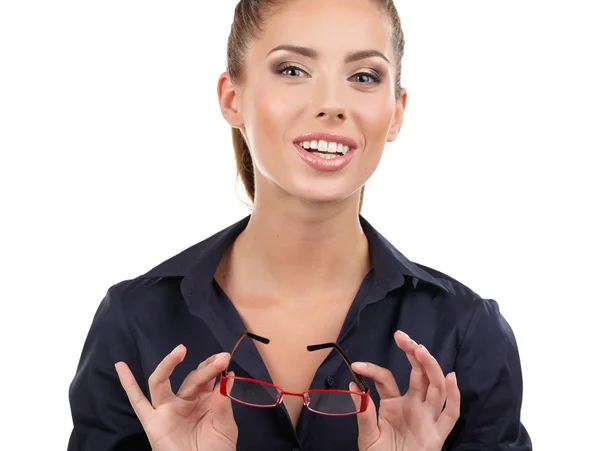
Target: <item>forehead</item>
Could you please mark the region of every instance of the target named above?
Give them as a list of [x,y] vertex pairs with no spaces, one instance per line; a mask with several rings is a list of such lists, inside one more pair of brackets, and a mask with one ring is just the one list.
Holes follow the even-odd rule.
[[314,48],[323,54],[343,56],[347,50],[375,49],[381,51],[391,61],[393,57],[391,25],[386,15],[373,0],[295,0],[286,3],[265,21],[263,34],[253,45],[255,52],[264,57],[271,48],[283,43]]

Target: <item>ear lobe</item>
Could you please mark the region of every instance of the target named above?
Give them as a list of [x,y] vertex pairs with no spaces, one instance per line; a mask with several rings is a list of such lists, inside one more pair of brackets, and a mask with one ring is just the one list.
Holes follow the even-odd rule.
[[403,122],[403,117],[406,106],[407,97],[407,93],[405,88],[401,88],[401,94],[400,98],[396,102],[396,107],[393,121],[390,128],[386,141],[388,142],[392,142],[396,139],[400,132]]
[[232,127],[237,128],[243,127],[242,115],[238,106],[239,95],[235,85],[234,85],[228,72],[224,72],[219,78],[218,82],[217,91],[220,107],[223,117]]
[[389,130],[391,131],[389,132],[387,137],[386,142],[394,142],[397,137],[399,133],[399,129],[395,128]]
[[394,119],[389,130],[386,140],[388,142],[392,142],[396,139],[400,132],[403,122],[403,109],[401,108],[396,110],[396,115],[395,113]]
[[389,131],[388,136],[386,141],[389,142],[393,142],[398,136],[401,128],[401,124],[399,125],[394,127]]

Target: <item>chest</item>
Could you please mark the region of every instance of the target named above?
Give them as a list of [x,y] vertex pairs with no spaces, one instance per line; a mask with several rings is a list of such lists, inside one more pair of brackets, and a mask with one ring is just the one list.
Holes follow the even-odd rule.
[[238,312],[248,330],[269,339],[269,344],[256,343],[257,348],[265,364],[274,383],[287,391],[300,392],[309,388],[312,379],[317,369],[331,350],[308,351],[307,346],[320,343],[333,342],[337,340],[348,312],[349,304],[336,307],[330,307],[320,311],[311,309],[281,309],[277,308],[261,310],[239,308]]
[[[275,308],[259,310],[241,307],[237,309],[248,330],[269,339],[270,344],[255,343],[273,383],[286,392],[299,393],[309,389],[317,370],[331,350],[308,351],[306,346],[321,343],[336,342],[348,312],[350,302],[346,305],[331,306],[318,310],[307,308]],[[296,425],[303,406],[303,400],[301,396],[284,395],[283,402],[293,424]]]

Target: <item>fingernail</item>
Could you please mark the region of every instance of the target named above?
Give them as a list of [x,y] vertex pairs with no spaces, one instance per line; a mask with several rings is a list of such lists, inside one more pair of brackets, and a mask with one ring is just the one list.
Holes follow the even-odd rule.
[[212,363],[215,364],[227,354],[226,352],[222,352],[222,353],[217,354],[214,359]]
[[427,354],[431,355],[425,346],[421,345],[421,346],[425,351],[426,353],[427,351]]
[[179,345],[172,350],[171,353],[172,355],[176,353],[177,353],[177,352],[181,347],[182,345],[181,344]]
[[397,331],[403,338],[407,339],[411,339],[410,338],[405,332],[399,330]]
[[359,368],[364,368],[368,365],[364,362],[354,362],[353,361],[352,366]]

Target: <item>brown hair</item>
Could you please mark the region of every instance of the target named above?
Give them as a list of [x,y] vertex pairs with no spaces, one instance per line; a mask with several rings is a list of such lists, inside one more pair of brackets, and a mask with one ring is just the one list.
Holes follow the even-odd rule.
[[[257,39],[268,19],[287,3],[285,0],[240,0],[235,9],[234,18],[227,44],[227,70],[233,83],[243,83],[245,75],[245,54],[253,39]],[[255,186],[253,161],[246,141],[239,129],[232,127],[232,138],[238,174],[251,201],[254,201]],[[400,98],[401,90],[400,80],[401,70],[401,64],[404,53],[404,37],[398,12],[392,0],[370,0],[378,5],[380,10],[387,15],[391,22],[393,33],[393,46],[397,64],[396,69],[395,91],[396,99]],[[364,193],[364,185],[360,192],[359,213],[362,208]]]

